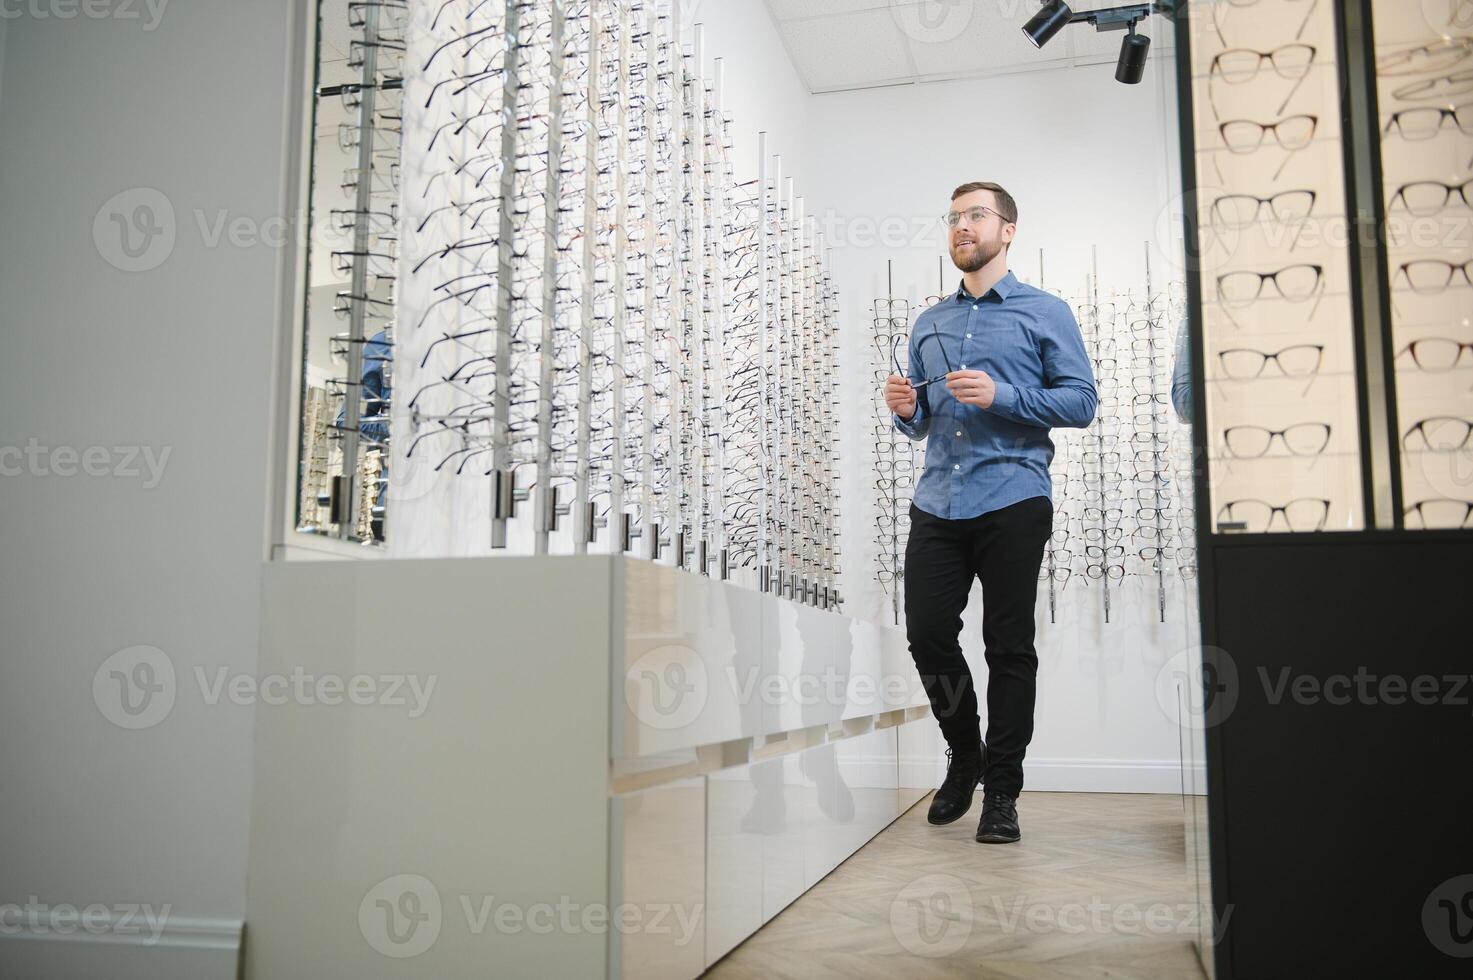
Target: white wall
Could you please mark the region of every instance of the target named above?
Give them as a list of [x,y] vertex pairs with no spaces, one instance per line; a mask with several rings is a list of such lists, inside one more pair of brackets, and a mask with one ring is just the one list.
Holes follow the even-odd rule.
[[[0,604],[0,818],[0,903],[170,907],[162,944],[150,947],[0,935],[0,977],[235,977],[234,935],[244,914],[253,714],[250,707],[205,702],[193,672],[255,673],[260,565],[266,554],[268,436],[280,250],[267,245],[205,240],[221,212],[256,227],[280,212],[290,0],[162,4],[100,5],[140,19],[23,16],[8,22],[0,116],[0,398],[0,447],[100,448],[89,461],[97,475],[25,472],[0,477],[0,549],[6,564]],[[159,648],[174,666],[173,708],[152,727],[127,731],[103,713],[118,714],[117,690],[105,673],[96,699],[93,678],[112,654],[140,645]],[[154,216],[175,238],[156,237],[143,259],[166,258],[150,271],[125,272],[113,210],[131,222],[139,196],[107,206],[112,195],[135,188],[155,188],[174,212]],[[111,468],[137,465],[126,446],[169,452],[156,486]],[[64,452],[50,460],[63,472],[79,464]]]

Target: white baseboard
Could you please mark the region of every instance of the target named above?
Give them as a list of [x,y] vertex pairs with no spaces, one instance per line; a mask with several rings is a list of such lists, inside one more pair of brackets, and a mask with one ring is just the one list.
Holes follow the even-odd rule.
[[[1030,759],[1025,760],[1025,791],[1048,792],[1182,794],[1184,784],[1182,767],[1174,760]],[[938,787],[946,772],[946,761],[944,755],[931,759],[903,758],[901,762],[933,767],[935,783]],[[1200,787],[1206,785],[1202,766],[1186,771],[1185,787]]]
[[1182,767],[1175,761],[1144,760],[1030,759],[1025,761],[1025,790],[1051,792],[1137,793],[1180,795],[1185,787],[1205,785],[1201,768],[1187,774],[1184,782]]
[[11,919],[9,927],[0,937],[0,977],[23,977],[43,980],[104,975],[114,980],[237,980],[243,926],[240,920],[178,919],[168,916],[154,929],[134,931],[130,923],[118,919],[116,931],[100,927],[91,931],[78,927],[65,933]]

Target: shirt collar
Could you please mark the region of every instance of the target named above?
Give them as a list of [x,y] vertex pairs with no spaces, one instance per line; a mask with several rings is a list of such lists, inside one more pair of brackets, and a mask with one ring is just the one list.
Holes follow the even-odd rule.
[[[1016,287],[1018,282],[1013,272],[1010,270],[989,290],[989,294],[995,292],[1001,300],[1006,301]],[[965,301],[978,299],[969,293],[963,280],[954,296],[960,301]]]

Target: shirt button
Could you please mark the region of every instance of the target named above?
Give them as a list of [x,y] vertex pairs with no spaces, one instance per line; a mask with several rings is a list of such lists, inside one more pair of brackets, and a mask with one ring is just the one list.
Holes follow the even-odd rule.
[[958,472],[960,468],[959,464],[955,464],[954,466],[954,470],[958,470]]
[[969,333],[965,335],[967,339],[971,339],[973,335]]
[[967,368],[968,367],[964,364],[961,366],[961,370],[966,370]]

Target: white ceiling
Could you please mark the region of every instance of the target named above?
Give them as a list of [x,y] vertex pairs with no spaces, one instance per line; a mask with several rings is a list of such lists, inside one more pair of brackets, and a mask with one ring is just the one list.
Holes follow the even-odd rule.
[[[812,93],[918,82],[977,77],[1073,65],[1114,64],[1119,52],[1122,31],[1097,32],[1087,24],[1070,25],[1040,50],[1031,46],[1020,28],[1040,6],[1038,0],[765,0],[794,66]],[[1152,54],[1172,49],[1172,23],[1155,15],[1137,29],[1152,38]],[[1075,11],[1111,6],[1113,0],[1075,0]],[[1113,69],[1102,71],[1102,81],[1113,85]]]

